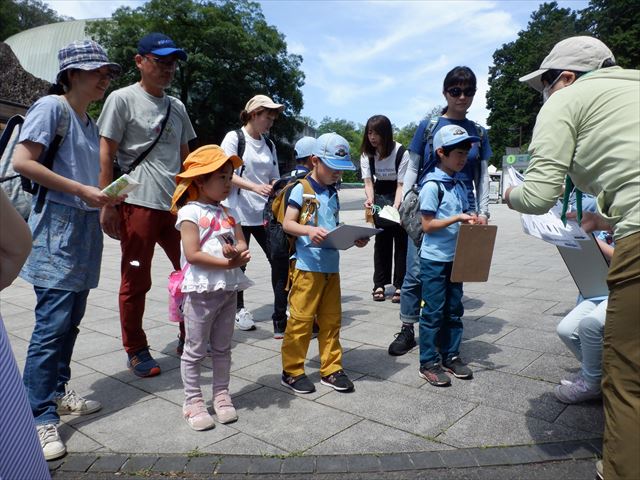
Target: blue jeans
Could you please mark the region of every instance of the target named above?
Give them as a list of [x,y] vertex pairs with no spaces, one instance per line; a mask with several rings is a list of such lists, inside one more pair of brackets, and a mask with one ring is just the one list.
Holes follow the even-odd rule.
[[581,363],[581,373],[586,382],[591,385],[600,385],[602,374],[602,357],[604,330],[608,300],[583,300],[568,314],[561,321],[557,327],[557,332],[560,338]]
[[408,239],[406,258],[406,270],[401,289],[400,308],[400,320],[405,323],[415,323],[419,320],[422,297],[422,286],[420,278],[420,263],[419,250],[411,238]]
[[56,398],[65,394],[65,386],[71,377],[70,364],[75,342],[79,331],[78,326],[85,312],[89,290],[74,292],[63,290],[34,287],[37,299],[35,311],[35,325],[28,350],[23,376],[24,382],[36,425],[58,423],[60,418],[56,412]]
[[420,364],[424,365],[428,363],[449,360],[459,354],[459,349],[462,337],[463,325],[461,318],[464,312],[462,301],[463,290],[462,283],[452,283],[450,278],[453,262],[441,262],[420,258],[420,274],[422,282],[422,298],[424,302],[419,321],[419,334]]

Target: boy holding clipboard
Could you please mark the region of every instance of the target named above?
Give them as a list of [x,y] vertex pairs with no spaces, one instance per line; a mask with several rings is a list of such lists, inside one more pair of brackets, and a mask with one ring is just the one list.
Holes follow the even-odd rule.
[[419,195],[422,225],[424,233],[420,250],[420,274],[422,285],[422,307],[419,320],[420,376],[434,386],[449,386],[452,382],[446,371],[461,379],[472,379],[473,371],[459,358],[459,348],[462,337],[463,326],[461,318],[464,312],[462,301],[462,283],[452,282],[451,276],[458,232],[461,223],[475,224],[476,214],[470,214],[466,187],[456,176],[464,167],[473,142],[479,142],[479,137],[469,136],[465,129],[457,125],[445,125],[434,135],[433,146],[440,162],[433,172],[427,175],[426,182]]

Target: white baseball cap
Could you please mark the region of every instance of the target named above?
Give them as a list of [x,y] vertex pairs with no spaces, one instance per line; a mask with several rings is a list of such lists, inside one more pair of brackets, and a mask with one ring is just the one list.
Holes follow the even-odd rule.
[[609,59],[615,62],[615,57],[608,47],[602,42],[595,38],[587,36],[577,36],[568,38],[557,43],[541,64],[539,69],[531,73],[520,78],[519,81],[524,82],[538,91],[543,91],[544,87],[541,80],[542,75],[550,70],[563,70],[581,72],[587,72],[601,68],[604,62]]
[[316,143],[316,139],[312,137],[308,136],[304,136],[297,141],[294,147],[296,160],[308,157],[312,155]]

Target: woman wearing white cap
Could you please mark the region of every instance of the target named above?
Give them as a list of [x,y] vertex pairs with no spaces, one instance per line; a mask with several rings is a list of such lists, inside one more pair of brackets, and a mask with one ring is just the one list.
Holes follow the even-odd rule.
[[[239,155],[243,160],[243,166],[235,171],[232,179],[233,189],[227,200],[228,206],[234,208],[239,218],[247,244],[253,235],[266,255],[266,234],[263,223],[263,214],[264,208],[273,190],[272,186],[280,177],[276,151],[274,143],[263,135],[269,131],[278,115],[284,110],[284,105],[278,104],[265,95],[257,95],[249,100],[240,114],[242,128],[227,133],[221,144],[227,155]],[[243,292],[239,292],[237,304],[236,325],[240,330],[254,330],[255,326],[252,315],[245,307]]]
[[[70,364],[79,324],[85,312],[89,291],[98,285],[103,242],[99,219],[99,207],[119,201],[97,189],[99,170],[99,140],[97,127],[86,111],[90,103],[102,99],[111,79],[120,72],[120,66],[110,62],[101,46],[92,41],[73,42],[58,53],[60,68],[52,93],[60,93],[41,98],[28,110],[13,160],[15,170],[39,185],[29,222],[33,237],[33,250],[20,274],[22,278],[33,285],[36,293],[35,322],[24,369],[24,382],[45,457],[50,460],[63,456],[67,449],[58,434],[57,425],[62,414],[81,415],[93,413],[101,408],[100,402],[84,399],[66,387],[71,375]],[[46,152],[55,152],[50,165],[46,166],[41,162],[49,163]]]
[[638,315],[640,304],[640,71],[623,69],[616,66],[613,54],[605,44],[593,37],[579,36],[566,39],[555,45],[538,70],[519,79],[542,93],[545,102],[538,115],[529,149],[531,160],[522,185],[505,191],[505,197],[510,207],[522,213],[541,214],[547,212],[561,195],[566,176],[579,190],[597,196],[598,214],[584,212],[582,226],[588,231],[613,229],[616,246],[608,274],[609,298],[604,336],[602,392],[604,401],[605,421],[603,452],[604,472],[598,470],[599,477],[609,479],[639,479],[640,474],[640,323]]

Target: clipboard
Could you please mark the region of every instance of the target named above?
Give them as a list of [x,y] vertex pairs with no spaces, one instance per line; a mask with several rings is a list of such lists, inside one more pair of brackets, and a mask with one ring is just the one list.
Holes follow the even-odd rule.
[[606,280],[609,268],[609,264],[599,247],[596,240],[593,235],[589,235],[589,238],[585,240],[576,240],[580,247],[579,249],[560,246],[557,247],[559,252],[569,271],[582,297],[586,299],[590,298],[608,296],[609,292],[608,286]]
[[488,279],[497,231],[497,225],[480,225],[462,224],[459,229],[451,275],[451,282],[486,282]]
[[332,230],[327,236],[324,241],[317,245],[317,247],[324,248],[330,248],[342,250],[345,250],[353,246],[356,240],[373,236],[383,231],[382,229],[362,226],[348,225],[343,224]]

